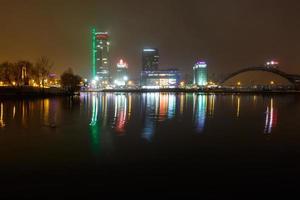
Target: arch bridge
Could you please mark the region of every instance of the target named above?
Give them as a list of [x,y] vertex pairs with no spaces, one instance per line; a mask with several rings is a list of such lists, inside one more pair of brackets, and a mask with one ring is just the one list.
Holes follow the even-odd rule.
[[277,68],[273,67],[263,66],[253,66],[255,67],[250,67],[239,70],[230,74],[224,78],[221,82],[221,84],[223,84],[228,80],[236,76],[245,72],[256,71],[260,71],[269,72],[280,76],[286,79],[295,86],[300,89],[300,75],[293,74],[289,74],[282,71]]

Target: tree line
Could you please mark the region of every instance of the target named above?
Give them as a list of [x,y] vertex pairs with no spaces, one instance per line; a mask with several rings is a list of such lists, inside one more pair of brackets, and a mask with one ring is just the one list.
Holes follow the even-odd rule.
[[52,62],[46,57],[41,57],[34,63],[33,63],[29,61],[23,60],[16,62],[4,62],[0,64],[0,81],[6,85],[14,85],[18,86],[25,85],[29,85],[29,81],[32,80],[38,85],[40,86],[44,86],[45,84],[45,80],[49,77],[50,71],[53,66],[53,62]]
[[[49,78],[50,72],[53,66],[53,62],[52,62],[46,57],[41,57],[34,63],[29,61],[23,60],[16,62],[6,62],[0,63],[0,82],[4,85],[13,86],[17,86],[30,85],[30,81],[36,83],[36,86],[43,87],[45,86],[45,81]],[[82,79],[79,75],[75,75],[70,67],[60,76],[61,87],[69,93],[73,93],[80,90],[80,84]]]

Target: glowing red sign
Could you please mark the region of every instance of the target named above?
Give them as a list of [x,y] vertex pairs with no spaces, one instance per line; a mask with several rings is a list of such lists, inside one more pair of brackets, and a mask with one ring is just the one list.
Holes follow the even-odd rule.
[[107,34],[97,34],[96,37],[98,40],[108,39],[109,37],[109,35]]

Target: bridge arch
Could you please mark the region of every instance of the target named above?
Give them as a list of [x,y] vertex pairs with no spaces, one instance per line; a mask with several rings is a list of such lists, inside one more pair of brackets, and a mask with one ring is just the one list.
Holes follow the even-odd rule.
[[285,79],[291,83],[291,84],[295,85],[297,84],[297,80],[295,80],[294,75],[291,75],[284,72],[276,68],[272,67],[268,67],[264,66],[257,67],[253,66],[255,67],[250,67],[239,70],[230,74],[224,78],[221,82],[221,84],[223,84],[227,81],[236,76],[246,72],[252,72],[259,71],[268,72],[279,76]]

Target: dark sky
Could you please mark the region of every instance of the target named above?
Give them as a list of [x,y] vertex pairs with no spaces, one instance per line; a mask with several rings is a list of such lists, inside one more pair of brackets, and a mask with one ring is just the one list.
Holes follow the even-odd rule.
[[263,63],[270,58],[275,58],[281,62],[282,69],[288,72],[300,74],[300,1],[296,0],[146,0],[8,0],[0,0],[0,61],[26,59],[34,61],[39,57],[45,55],[55,62],[54,72],[60,73],[68,67],[72,67],[75,72],[88,77],[90,70],[90,30],[93,25],[99,30],[107,31],[111,34],[112,46],[111,56],[114,66],[119,58],[124,58],[129,64],[131,76],[137,76],[141,68],[141,51],[143,47],[151,46],[159,48],[161,56],[161,66],[177,67],[184,72],[191,72],[193,64],[200,58],[207,60],[209,67],[209,73],[224,74],[243,67]]

